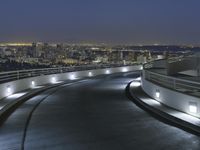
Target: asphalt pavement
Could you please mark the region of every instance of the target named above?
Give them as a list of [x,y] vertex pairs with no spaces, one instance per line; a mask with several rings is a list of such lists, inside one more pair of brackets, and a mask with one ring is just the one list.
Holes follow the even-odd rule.
[[75,81],[71,84],[66,84],[46,91],[32,98],[19,107],[6,121],[0,128],[0,150],[14,149],[17,150],[23,149],[28,150],[190,150],[200,150],[200,137],[168,124],[157,119],[136,105],[127,97],[125,89],[128,83],[134,78],[138,76],[138,73],[121,73],[117,74],[85,79],[81,81]]

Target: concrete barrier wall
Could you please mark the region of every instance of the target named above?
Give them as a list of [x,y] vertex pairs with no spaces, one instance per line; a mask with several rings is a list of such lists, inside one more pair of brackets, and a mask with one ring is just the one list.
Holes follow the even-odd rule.
[[[31,88],[33,87],[32,82],[33,80],[36,86],[42,85],[50,83],[57,81],[72,80],[76,78],[82,78],[90,76],[94,76],[106,74],[110,74],[120,72],[125,72],[137,70],[140,70],[142,66],[141,65],[137,65],[135,66],[127,66],[114,68],[100,69],[83,71],[71,72],[58,74],[46,75],[28,78],[18,80],[10,82],[4,83],[5,84],[0,84],[0,99],[7,97],[7,96],[20,91]],[[8,89],[9,87],[9,91]]]
[[159,59],[161,60],[157,60],[153,61],[153,66],[151,67],[156,68],[166,68],[167,64],[167,60],[165,59]]
[[172,75],[177,73],[178,72],[189,70],[193,70],[194,69],[195,71],[197,64],[197,59],[195,58],[189,58],[179,61],[177,61],[172,63],[168,63],[167,66],[167,71],[168,75]]
[[[151,97],[160,102],[170,107],[175,109],[192,115],[200,118],[200,99],[197,97],[192,96],[166,88],[160,86],[146,80],[144,79],[146,78],[142,77],[142,87],[145,92]],[[192,105],[195,105],[197,109],[197,111],[196,113],[192,113],[190,109],[191,104]],[[159,91],[160,94],[159,99],[156,95],[156,92]]]

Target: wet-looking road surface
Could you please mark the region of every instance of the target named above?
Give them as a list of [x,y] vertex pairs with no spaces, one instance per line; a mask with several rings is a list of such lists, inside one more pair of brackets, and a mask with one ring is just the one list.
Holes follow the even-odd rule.
[[200,150],[200,137],[197,136],[162,122],[153,117],[142,109],[135,105],[134,102],[127,98],[125,91],[126,86],[134,77],[138,76],[138,73],[124,73],[105,76],[101,76],[72,83],[73,84],[67,84],[57,88],[49,90],[39,95],[32,98],[26,102],[15,111],[0,128],[0,150],[14,149],[37,150],[120,150]]

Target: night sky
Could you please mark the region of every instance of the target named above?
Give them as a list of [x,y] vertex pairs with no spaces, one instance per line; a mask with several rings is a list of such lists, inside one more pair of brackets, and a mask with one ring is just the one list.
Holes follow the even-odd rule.
[[53,42],[95,42],[137,44],[195,44],[200,45],[200,0],[0,0],[0,42],[30,42],[34,41]]

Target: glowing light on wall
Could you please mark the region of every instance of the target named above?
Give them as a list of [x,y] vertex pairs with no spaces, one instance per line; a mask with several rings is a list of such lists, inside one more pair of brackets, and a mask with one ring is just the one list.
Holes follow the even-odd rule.
[[110,74],[110,70],[106,70],[105,74],[106,72],[106,74]]
[[129,70],[127,68],[123,68],[122,71],[123,72],[127,72]]
[[35,81],[31,81],[31,84],[34,88],[35,84]]
[[56,78],[54,77],[52,77],[51,81],[52,83],[56,83]]
[[10,95],[12,94],[12,90],[9,84],[7,87],[7,94]]
[[9,99],[15,99],[21,97],[27,93],[25,92],[23,93],[18,93],[8,96]]
[[156,97],[159,98],[160,96],[160,91],[158,90],[156,90]]
[[89,72],[88,74],[90,77],[93,76],[92,72]]
[[134,87],[138,87],[141,86],[141,83],[138,81],[134,81],[130,84]]
[[75,74],[71,74],[70,76],[70,80],[75,80],[76,79]]
[[134,80],[141,81],[141,77],[139,77]]
[[193,102],[190,102],[189,105],[189,111],[192,113],[197,113],[197,104]]

